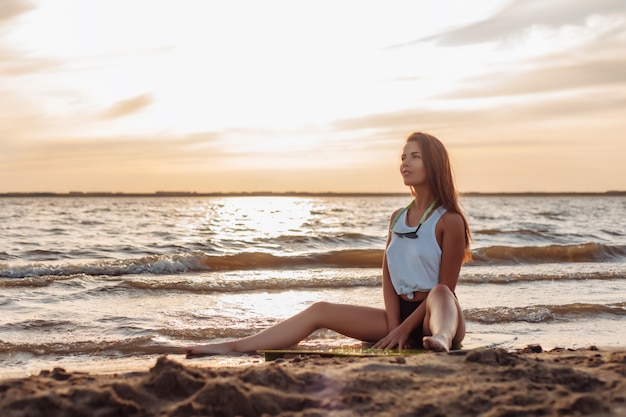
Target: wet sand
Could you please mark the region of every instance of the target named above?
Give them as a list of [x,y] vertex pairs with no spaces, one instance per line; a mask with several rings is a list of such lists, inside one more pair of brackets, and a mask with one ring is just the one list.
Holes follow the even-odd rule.
[[259,364],[231,367],[201,366],[201,362],[185,359],[180,355],[159,358],[152,368],[139,372],[98,375],[54,369],[27,378],[0,380],[0,415],[4,417],[21,416],[291,416],[434,416],[626,416],[626,348],[556,349],[545,353],[539,346],[530,346],[520,351],[511,352],[500,349],[478,349],[459,354],[431,353],[409,356],[365,358],[332,358],[296,356]]

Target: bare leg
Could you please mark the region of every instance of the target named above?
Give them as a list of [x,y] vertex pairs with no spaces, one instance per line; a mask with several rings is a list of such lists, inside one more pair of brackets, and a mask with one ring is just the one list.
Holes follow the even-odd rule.
[[424,321],[424,333],[423,344],[426,349],[441,352],[449,351],[453,343],[460,343],[464,337],[465,333],[465,324],[461,308],[456,298],[447,286],[441,284],[434,287],[430,292],[426,301],[426,315]]
[[388,333],[386,315],[385,310],[368,307],[318,302],[301,312],[257,334],[240,339],[222,343],[201,345],[184,349],[187,355],[204,354],[222,354],[230,352],[250,352],[262,349],[273,349],[289,347],[296,344],[318,329],[327,328],[347,336],[366,341],[377,341]]

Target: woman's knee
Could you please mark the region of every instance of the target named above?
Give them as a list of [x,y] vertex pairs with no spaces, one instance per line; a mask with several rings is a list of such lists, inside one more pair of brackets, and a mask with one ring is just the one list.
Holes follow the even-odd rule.
[[310,325],[315,328],[329,327],[331,320],[332,322],[333,315],[332,308],[334,304],[324,301],[319,301],[310,305],[304,312]]
[[331,303],[324,301],[317,301],[310,305],[310,306],[306,309],[316,313],[320,313],[328,310],[329,307]]
[[454,295],[448,286],[444,284],[437,284],[430,290],[429,294],[429,298],[436,298],[447,297],[451,296],[454,297]]
[[320,324],[325,321],[324,318],[330,314],[332,309],[332,303],[324,301],[318,301],[309,306],[306,310],[308,315],[315,323]]
[[427,310],[447,305],[454,304],[456,305],[458,303],[454,294],[445,284],[438,284],[432,288],[429,293],[426,300]]

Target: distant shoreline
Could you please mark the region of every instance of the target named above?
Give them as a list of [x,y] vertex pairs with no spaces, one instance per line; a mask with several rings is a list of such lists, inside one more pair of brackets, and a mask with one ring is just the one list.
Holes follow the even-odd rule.
[[[399,193],[378,193],[356,192],[208,192],[158,191],[151,193],[96,192],[73,192],[65,193],[43,192],[18,192],[0,193],[0,198],[34,198],[38,197],[51,198],[105,197],[269,197],[391,197],[407,196],[409,192]],[[626,196],[626,191],[607,191],[605,192],[465,192],[461,192],[459,196],[483,197],[529,197],[560,196]]]

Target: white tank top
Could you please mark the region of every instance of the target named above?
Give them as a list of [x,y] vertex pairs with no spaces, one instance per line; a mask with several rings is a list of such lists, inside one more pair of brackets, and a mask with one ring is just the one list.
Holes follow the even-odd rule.
[[418,291],[428,291],[438,284],[442,252],[435,235],[435,228],[439,220],[447,210],[441,206],[434,210],[430,217],[423,223],[419,230],[417,239],[402,237],[393,232],[405,233],[414,231],[416,227],[411,227],[406,224],[407,209],[403,211],[400,216],[392,227],[391,241],[386,250],[386,258],[391,280],[397,295],[408,294]]

